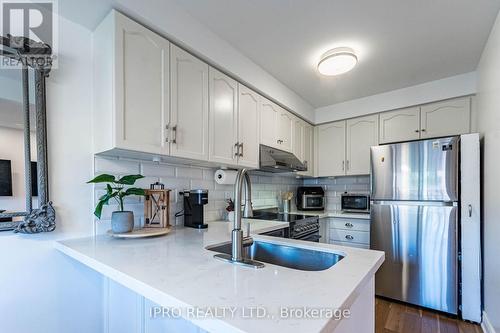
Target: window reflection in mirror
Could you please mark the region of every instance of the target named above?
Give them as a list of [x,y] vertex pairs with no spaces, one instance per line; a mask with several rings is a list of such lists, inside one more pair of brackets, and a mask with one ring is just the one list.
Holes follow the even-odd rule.
[[[26,202],[25,169],[24,134],[25,125],[24,122],[22,84],[22,72],[18,69],[0,69],[0,212],[6,213],[15,212],[23,212],[27,211]],[[32,183],[33,208],[38,207],[37,203],[36,144],[36,139],[35,110],[34,103],[35,99],[34,92],[34,74],[32,69],[29,69],[29,82],[31,159],[30,167],[32,171]],[[22,218],[0,218],[0,222],[8,222],[23,219]]]

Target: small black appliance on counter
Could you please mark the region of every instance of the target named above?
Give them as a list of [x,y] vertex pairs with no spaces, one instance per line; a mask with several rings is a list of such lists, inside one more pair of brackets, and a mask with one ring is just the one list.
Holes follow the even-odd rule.
[[322,187],[318,186],[301,186],[297,188],[296,203],[297,209],[303,211],[320,211],[324,210],[324,191]]
[[179,193],[183,195],[184,211],[184,226],[194,228],[200,229],[204,229],[208,227],[208,225],[204,223],[204,207],[202,207],[208,203],[208,190],[199,189],[195,190],[186,190]]

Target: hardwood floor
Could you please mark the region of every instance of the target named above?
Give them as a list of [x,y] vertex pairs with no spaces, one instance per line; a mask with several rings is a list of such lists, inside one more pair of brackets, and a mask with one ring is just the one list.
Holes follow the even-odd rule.
[[388,301],[377,297],[375,302],[376,306],[375,317],[375,328],[376,333],[482,333],[481,326],[447,317],[441,314],[411,306]]

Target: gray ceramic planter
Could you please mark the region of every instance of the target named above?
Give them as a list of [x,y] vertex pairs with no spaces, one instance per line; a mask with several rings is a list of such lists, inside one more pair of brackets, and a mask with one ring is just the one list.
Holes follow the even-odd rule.
[[132,211],[116,211],[112,213],[111,225],[112,231],[112,232],[117,234],[122,233],[126,233],[132,231],[134,226],[134,216]]

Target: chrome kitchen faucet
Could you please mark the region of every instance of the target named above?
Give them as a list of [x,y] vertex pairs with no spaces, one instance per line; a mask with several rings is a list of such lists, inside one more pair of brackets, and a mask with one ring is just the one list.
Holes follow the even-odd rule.
[[258,268],[264,267],[263,263],[249,259],[243,257],[243,248],[253,245],[253,240],[249,235],[249,231],[247,237],[243,237],[243,232],[241,228],[242,209],[241,208],[243,182],[245,182],[245,204],[243,213],[243,217],[247,218],[253,216],[251,197],[251,181],[246,169],[242,169],[238,171],[234,187],[234,195],[235,199],[234,204],[235,208],[234,209],[235,212],[234,217],[232,235],[232,255],[224,254],[218,254],[213,257],[232,263]]

